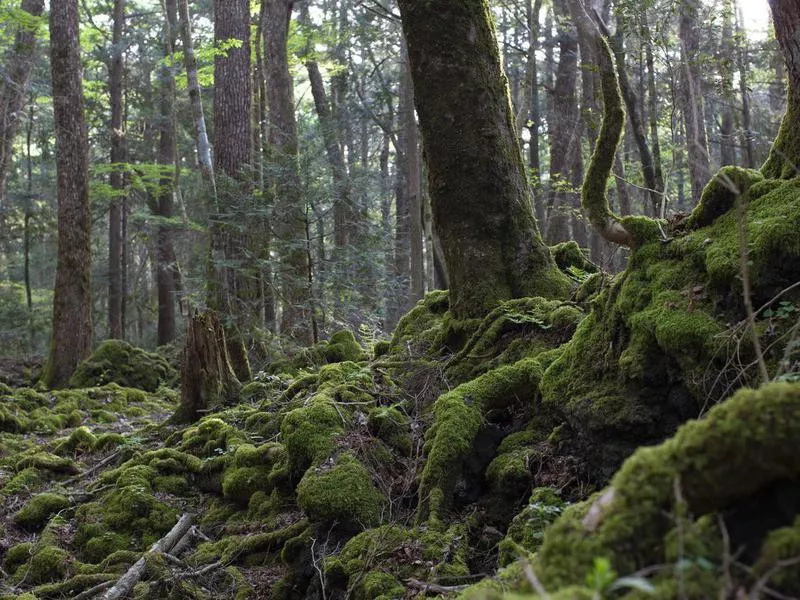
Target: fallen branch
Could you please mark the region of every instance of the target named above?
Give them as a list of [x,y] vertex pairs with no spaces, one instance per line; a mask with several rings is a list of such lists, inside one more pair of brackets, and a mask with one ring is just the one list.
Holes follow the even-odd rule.
[[439,584],[424,582],[413,578],[405,579],[405,584],[407,587],[425,592],[432,592],[440,594],[444,594],[462,591],[470,586],[464,585],[444,586]]
[[117,600],[123,598],[129,594],[135,585],[142,577],[146,568],[146,559],[148,555],[159,553],[168,553],[188,532],[192,524],[192,515],[184,514],[166,536],[157,541],[137,562],[133,564],[123,576],[119,579],[115,585],[102,596],[102,600]]
[[101,592],[114,584],[113,580],[109,581],[106,581],[96,585],[86,590],[75,596],[72,600],[88,600],[95,597]]
[[85,471],[63,482],[64,485],[69,485],[87,477],[114,460],[121,454],[118,450],[107,457],[103,459]]

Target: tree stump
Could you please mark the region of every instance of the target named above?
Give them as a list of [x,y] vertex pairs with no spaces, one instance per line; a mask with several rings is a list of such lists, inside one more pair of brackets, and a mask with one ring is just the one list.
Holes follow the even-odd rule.
[[217,314],[213,311],[196,312],[190,319],[182,357],[181,380],[181,398],[179,407],[172,419],[174,422],[185,423],[196,421],[206,412],[222,404],[230,404],[236,401],[241,386],[232,369],[226,347],[224,330]]

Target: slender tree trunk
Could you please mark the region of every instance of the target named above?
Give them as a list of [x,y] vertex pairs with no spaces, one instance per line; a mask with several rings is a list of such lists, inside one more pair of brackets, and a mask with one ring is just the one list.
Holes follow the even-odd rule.
[[733,16],[734,8],[732,0],[724,0],[723,15],[722,36],[718,58],[721,83],[720,96],[721,104],[719,128],[721,166],[737,164],[735,144],[733,107],[736,103],[734,91],[734,68],[736,53],[733,25]]
[[33,190],[33,173],[32,144],[35,108],[34,98],[31,98],[26,130],[26,195],[23,228],[24,280],[28,318],[29,340],[29,351],[33,351],[35,347],[36,330],[34,324],[31,277],[30,261],[32,236],[31,232],[32,206],[34,197]]
[[297,125],[294,110],[293,82],[289,68],[287,42],[293,2],[289,0],[264,0],[266,7],[264,18],[264,39],[266,63],[267,99],[270,125],[269,138],[273,162],[279,171],[272,192],[276,201],[273,216],[273,226],[276,233],[276,250],[280,257],[280,270],[279,277],[282,294],[281,332],[300,343],[308,344],[313,342],[312,313],[313,308],[312,289],[308,282],[309,264],[306,242],[307,215],[299,178]]
[[173,104],[175,95],[174,72],[171,66],[171,59],[174,55],[178,29],[176,0],[165,0],[166,11],[164,35],[165,57],[169,61],[160,68],[160,105],[158,125],[159,133],[158,163],[165,169],[172,166],[172,172],[168,174],[164,173],[160,181],[156,213],[162,220],[158,226],[156,236],[156,258],[158,313],[157,336],[159,345],[169,344],[175,339],[176,319],[176,259],[172,243],[174,228],[165,222],[174,216],[174,198],[179,174],[176,159],[175,125]]
[[111,111],[110,127],[111,131],[111,156],[112,170],[110,176],[110,183],[113,195],[109,210],[108,292],[108,320],[110,337],[119,339],[123,338],[122,323],[122,300],[121,277],[122,254],[121,219],[121,205],[125,187],[124,170],[120,163],[126,162],[126,140],[123,98],[123,33],[125,22],[125,0],[114,0],[111,56],[109,63],[109,88]]
[[53,306],[53,336],[48,360],[41,379],[49,387],[65,386],[79,362],[90,354],[92,338],[91,292],[91,221],[88,190],[88,138],[83,109],[82,70],[80,56],[78,8],[78,0],[62,0],[51,4],[50,17],[50,36],[58,189],[58,261]]
[[656,189],[662,192],[665,188],[659,136],[658,121],[659,114],[658,99],[656,91],[656,75],[652,41],[646,12],[643,16],[643,23],[641,31],[641,36],[645,45],[645,57],[647,69],[647,77],[648,115],[650,138],[652,149],[652,157]]
[[550,128],[550,188],[547,195],[547,233],[546,238],[549,244],[569,240],[569,195],[570,175],[574,165],[576,156],[581,150],[580,136],[582,125],[578,108],[577,87],[578,61],[578,39],[574,26],[568,22],[568,11],[564,0],[556,0],[553,5],[558,21],[558,31],[559,57],[549,114]]
[[693,202],[694,206],[699,202],[702,191],[710,177],[710,167],[701,82],[697,62],[700,47],[698,24],[700,0],[684,0],[680,21],[681,63],[681,94],[686,134],[687,155],[691,184]]
[[188,93],[192,110],[196,149],[198,162],[204,177],[211,185],[214,201],[216,205],[216,186],[210,144],[207,131],[202,101],[202,92],[198,77],[197,64],[192,37],[192,30],[190,16],[188,8],[188,0],[179,0],[178,5],[180,20],[181,39],[183,47],[184,64],[186,72]]
[[739,89],[741,98],[742,114],[742,129],[741,144],[743,148],[743,163],[746,168],[756,168],[756,162],[753,145],[753,135],[752,131],[750,101],[748,84],[749,74],[748,40],[741,28],[741,16],[737,0],[734,0],[734,10],[736,10],[736,58],[739,77]]
[[[15,34],[14,43],[0,83],[0,207],[4,205],[5,183],[9,168],[13,145],[26,97],[37,47],[36,30],[20,27]],[[44,0],[22,0],[20,9],[32,15],[38,17],[42,15],[44,8]]]
[[[528,85],[530,89],[530,103],[528,129],[530,134],[529,149],[529,164],[534,182],[534,190],[539,191],[541,174],[540,155],[540,138],[539,134],[541,118],[539,93],[538,70],[538,63],[536,57],[536,52],[539,47],[539,17],[543,0],[528,0],[526,15],[530,38],[528,54]],[[541,226],[541,216],[537,211],[537,216],[540,220]]]
[[480,316],[504,299],[526,296],[556,297],[566,293],[569,285],[554,265],[549,249],[542,242],[531,207],[527,179],[513,119],[505,76],[501,67],[496,37],[487,2],[483,0],[441,0],[436,3],[400,0],[399,4],[413,75],[416,102],[428,166],[429,186],[435,226],[442,242],[450,278],[450,309],[456,319]]
[[407,168],[407,192],[409,216],[410,282],[410,304],[414,304],[423,297],[425,290],[425,281],[423,257],[423,243],[421,161],[419,149],[419,132],[414,107],[414,88],[410,65],[407,61],[403,64],[403,76],[405,80],[403,87],[403,93],[407,95],[404,102],[406,110],[400,115],[405,133],[405,147],[404,156]]

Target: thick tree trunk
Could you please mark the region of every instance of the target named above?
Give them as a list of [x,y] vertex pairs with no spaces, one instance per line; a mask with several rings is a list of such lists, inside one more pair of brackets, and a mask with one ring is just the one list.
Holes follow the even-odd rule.
[[123,51],[122,40],[125,21],[125,0],[114,0],[111,56],[109,64],[109,90],[111,110],[110,128],[111,146],[110,158],[112,165],[110,184],[114,194],[111,200],[109,211],[108,289],[108,313],[109,337],[119,339],[123,338],[122,323],[122,295],[121,278],[122,256],[121,207],[125,184],[122,163],[126,161],[126,141],[123,99]]
[[245,345],[246,333],[256,319],[258,300],[258,271],[251,258],[252,235],[248,223],[256,209],[252,205],[251,174],[248,170],[252,162],[252,95],[249,0],[215,0],[215,41],[218,46],[234,41],[240,43],[235,47],[229,48],[226,53],[215,57],[214,110],[214,169],[219,178],[224,174],[225,182],[218,187],[218,213],[211,216],[212,223],[210,229],[214,280],[210,286],[210,305],[218,310],[225,310],[234,321],[226,326],[226,337],[234,371],[241,380],[250,379],[250,368]]
[[699,202],[702,192],[710,177],[710,163],[705,121],[702,85],[697,63],[700,47],[698,24],[700,0],[684,0],[680,21],[681,63],[681,96],[686,134],[687,156],[691,184],[692,196],[694,206]]
[[306,246],[307,210],[301,191],[298,167],[298,138],[294,104],[293,82],[289,68],[287,45],[290,20],[293,4],[292,0],[264,0],[266,7],[263,26],[266,63],[267,101],[270,122],[269,137],[272,159],[278,171],[271,195],[276,199],[273,214],[273,227],[276,234],[275,246],[280,259],[279,281],[282,292],[282,304],[281,332],[303,344],[311,344],[314,338],[312,324],[312,289],[308,281],[310,265]]
[[769,0],[772,11],[776,37],[784,57],[788,81],[787,109],[777,136],[771,149],[768,159],[761,170],[766,177],[790,179],[800,174],[800,4],[793,0]]
[[[2,206],[5,193],[5,183],[9,168],[13,144],[19,126],[19,122],[26,97],[37,45],[35,30],[20,27],[16,33],[13,47],[0,84],[0,206]],[[42,15],[44,8],[44,0],[22,0],[21,9],[37,17]]]
[[[158,312],[157,339],[159,345],[169,344],[175,339],[176,319],[176,259],[172,242],[173,227],[163,222],[173,217],[174,207],[173,200],[177,185],[178,169],[176,166],[171,175],[164,175],[160,181],[156,210],[156,214],[163,220],[158,225],[156,237],[156,259]],[[166,169],[176,164],[176,151],[174,110],[173,106],[175,93],[173,69],[165,63],[159,71],[160,85],[160,105],[158,127],[160,133],[158,157],[158,163]],[[166,11],[164,37],[166,58],[170,59],[174,54],[178,29],[176,0],[166,0],[165,7]]]
[[412,68],[416,103],[428,165],[429,185],[435,227],[442,242],[450,278],[450,308],[456,318],[478,317],[504,299],[526,296],[558,297],[567,292],[569,284],[555,267],[548,248],[542,241],[531,208],[527,179],[515,129],[506,80],[501,67],[496,37],[486,0],[441,0],[437,3],[401,0],[399,4]]
[[58,190],[58,259],[53,310],[53,334],[49,357],[42,376],[42,382],[51,387],[65,386],[79,362],[90,354],[92,339],[91,288],[91,219],[88,190],[88,138],[83,109],[82,70],[80,56],[78,8],[78,0],[64,0],[50,4],[50,37]]
[[240,384],[233,372],[227,352],[224,331],[217,314],[212,311],[194,314],[189,322],[182,360],[181,377],[181,397],[179,407],[172,419],[176,423],[195,422],[209,410],[224,404],[232,404],[237,400]]

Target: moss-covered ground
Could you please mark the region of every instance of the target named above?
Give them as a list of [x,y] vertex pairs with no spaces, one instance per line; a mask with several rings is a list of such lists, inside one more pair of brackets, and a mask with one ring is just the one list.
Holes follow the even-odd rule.
[[[242,387],[238,404],[218,408],[187,426],[168,420],[177,408],[176,373],[162,357],[115,342],[105,344],[80,368],[68,390],[0,386],[0,598],[86,598],[103,593],[141,556],[147,565],[131,596],[137,598],[391,599],[442,596],[472,599],[510,598],[629,598],[796,597],[800,594],[800,396],[797,325],[800,305],[800,191],[798,180],[772,181],[753,171],[726,169],[709,185],[700,207],[685,221],[669,226],[639,218],[624,221],[637,241],[628,270],[612,278],[589,263],[573,243],[553,248],[554,262],[575,285],[569,298],[523,298],[502,302],[480,319],[454,320],[446,291],[429,293],[401,320],[390,339],[368,346],[346,331],[294,356],[271,362]],[[763,357],[754,350],[742,297],[739,215],[746,214],[747,264]],[[147,552],[187,513],[196,524],[169,554]],[[759,378],[758,359],[774,381],[765,386]]]

